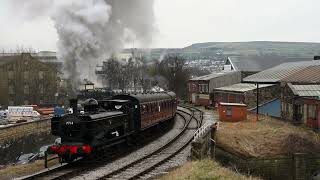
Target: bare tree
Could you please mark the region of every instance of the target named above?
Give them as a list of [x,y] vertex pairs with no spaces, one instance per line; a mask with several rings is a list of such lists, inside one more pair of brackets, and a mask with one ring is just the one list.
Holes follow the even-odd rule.
[[173,54],[175,55],[167,55],[165,56],[163,61],[159,64],[159,74],[165,78],[168,82],[168,89],[173,91],[176,92],[179,97],[184,98],[186,95],[186,85],[189,78],[190,77],[188,69],[184,68],[185,63],[185,59],[181,56],[177,54]]

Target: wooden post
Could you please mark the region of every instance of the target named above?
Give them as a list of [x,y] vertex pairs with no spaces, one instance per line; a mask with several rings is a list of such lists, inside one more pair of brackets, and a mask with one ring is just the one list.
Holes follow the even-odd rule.
[[256,105],[256,119],[258,122],[259,118],[259,84],[257,81],[257,90]]
[[44,159],[45,163],[44,161],[45,165],[44,163],[45,168],[48,168],[48,155],[46,150],[44,153]]
[[306,175],[307,169],[307,167],[306,154],[302,153],[297,153],[293,154],[293,168],[294,175],[293,179],[296,180],[303,180],[307,178],[307,173]]
[[215,149],[216,143],[215,139],[216,135],[217,126],[216,124],[212,126],[211,131],[210,146],[210,155],[211,159],[215,159]]

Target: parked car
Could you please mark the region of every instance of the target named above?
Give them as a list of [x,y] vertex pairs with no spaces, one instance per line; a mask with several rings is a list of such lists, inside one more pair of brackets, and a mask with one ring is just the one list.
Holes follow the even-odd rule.
[[39,155],[37,152],[37,154],[31,153],[27,153],[29,154],[23,154],[17,157],[16,162],[13,164],[17,165],[28,164],[28,163],[33,162],[37,159]]

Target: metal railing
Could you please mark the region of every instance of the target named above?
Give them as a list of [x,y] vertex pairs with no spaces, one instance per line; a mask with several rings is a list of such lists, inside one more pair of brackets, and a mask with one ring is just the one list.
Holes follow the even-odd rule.
[[194,134],[193,142],[194,141],[196,141],[201,137],[209,130],[211,129],[213,125],[216,125],[218,128],[218,123],[208,122],[207,121],[204,125],[197,129],[197,130]]

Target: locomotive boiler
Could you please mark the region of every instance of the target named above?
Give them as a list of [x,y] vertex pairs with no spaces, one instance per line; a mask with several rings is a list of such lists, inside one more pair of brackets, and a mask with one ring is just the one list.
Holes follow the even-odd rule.
[[[98,154],[99,150],[108,148],[127,141],[128,137],[137,134],[158,124],[164,122],[171,120],[175,117],[177,106],[176,94],[172,92],[162,92],[160,93],[128,94],[114,96],[109,100],[104,100],[98,101],[94,99],[89,99],[85,101],[81,107],[78,107],[78,103],[76,99],[70,101],[70,105],[73,109],[73,113],[65,115],[61,117],[53,117],[51,121],[51,131],[53,135],[61,137],[61,144],[52,146],[48,148],[48,154],[57,154],[62,162],[69,162],[79,157],[84,157]],[[79,110],[83,107],[83,110]]]

